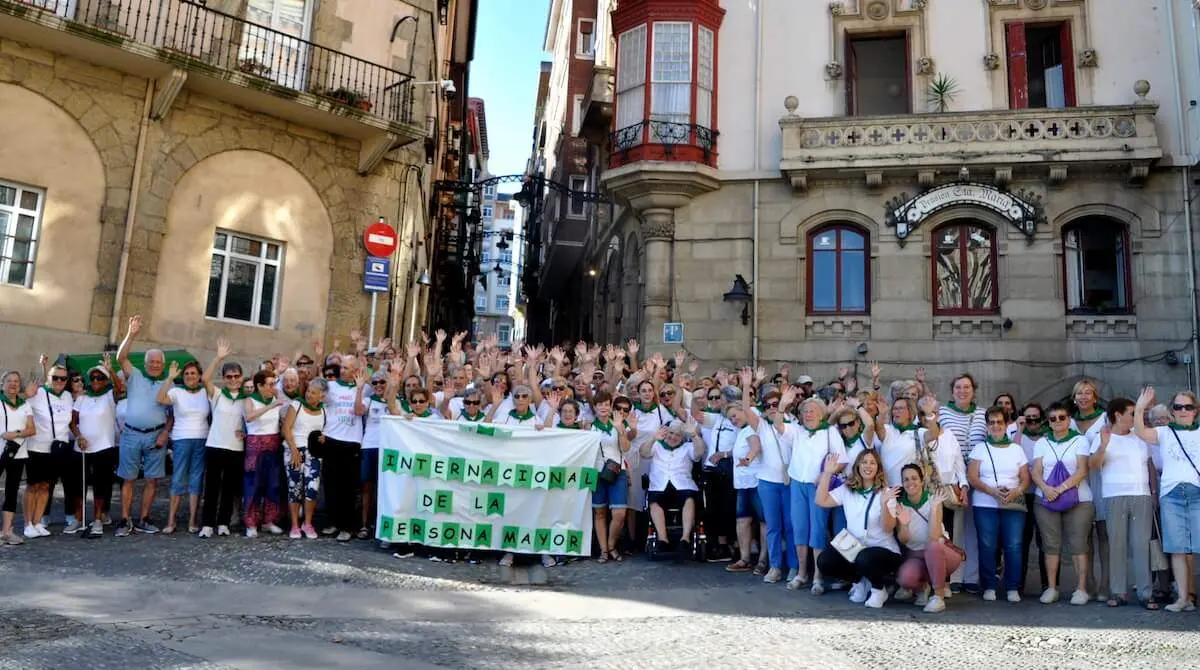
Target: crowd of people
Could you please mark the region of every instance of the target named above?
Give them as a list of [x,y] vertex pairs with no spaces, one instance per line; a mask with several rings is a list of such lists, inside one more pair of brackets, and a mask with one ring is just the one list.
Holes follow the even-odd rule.
[[[1194,555],[1200,552],[1200,437],[1195,394],[1183,390],[1159,405],[1153,389],[1103,403],[1095,383],[1082,379],[1065,402],[1021,404],[1003,392],[987,407],[978,404],[976,380],[968,373],[953,378],[946,403],[926,382],[923,370],[883,387],[880,367],[872,363],[868,387],[844,369],[826,385],[782,367],[771,377],[764,369],[716,370],[705,376],[687,354],[639,356],[639,344],[501,348],[493,336],[475,344],[441,331],[398,350],[385,340],[372,349],[357,332],[327,355],[316,342],[311,355],[277,356],[246,372],[223,340],[210,364],[167,362],[162,350],[146,351],[141,367],[131,363],[130,350],[143,322],[134,315],[113,361],[78,372],[43,359],[44,379],[24,381],[18,372],[5,373],[0,404],[4,417],[0,468],[5,480],[0,543],[15,545],[52,534],[46,523],[54,486],[62,482],[67,532],[100,535],[115,521],[114,535],[175,533],[178,525],[202,538],[229,535],[239,516],[247,538],[263,533],[301,538],[371,539],[383,416],[594,431],[600,481],[592,496],[596,561],[621,561],[643,550],[691,554],[702,537],[707,560],[815,595],[847,589],[850,600],[875,609],[894,599],[940,613],[955,593],[1020,602],[1033,546],[1040,575],[1040,603],[1052,604],[1068,591],[1072,606],[1099,600],[1114,607],[1132,602],[1176,612],[1195,609]],[[158,480],[167,478],[167,453],[171,461],[169,513],[162,528],[150,517]],[[1073,566],[1074,584],[1059,583],[1064,554]],[[109,510],[115,478],[120,481],[119,512]],[[667,513],[677,514],[681,533],[671,536]],[[140,506],[134,511],[135,481],[144,479]],[[94,501],[87,515],[85,484]],[[15,526],[19,501],[25,524]]]

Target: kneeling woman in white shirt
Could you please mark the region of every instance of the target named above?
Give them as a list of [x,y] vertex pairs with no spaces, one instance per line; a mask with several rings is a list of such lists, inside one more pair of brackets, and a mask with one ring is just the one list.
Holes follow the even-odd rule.
[[817,559],[817,566],[823,575],[836,579],[859,582],[850,590],[850,600],[874,608],[882,608],[888,597],[887,589],[903,560],[894,533],[897,521],[888,503],[895,504],[896,492],[886,487],[885,475],[876,451],[863,451],[858,455],[844,484],[830,492],[830,479],[837,468],[839,456],[827,455],[817,490],[817,503],[825,508],[844,507],[847,523],[846,532],[856,539],[861,548],[850,561],[837,547],[837,542]]
[[926,485],[921,466],[909,464],[902,467],[903,491],[897,511],[898,535],[907,550],[905,560],[898,571],[897,580],[900,587],[920,594],[913,604],[924,607],[925,612],[936,613],[945,610],[943,595],[947,576],[957,569],[965,555],[949,542],[943,521],[943,505],[946,495],[940,490],[932,494]]
[[681,554],[691,554],[690,538],[695,519],[695,501],[699,494],[698,487],[692,477],[692,466],[706,454],[706,446],[694,424],[685,424],[676,420],[660,428],[653,441],[640,447],[641,458],[651,461],[648,469],[649,483],[647,493],[651,517],[657,533],[660,549],[667,541],[665,507],[682,507],[682,534],[677,551]]

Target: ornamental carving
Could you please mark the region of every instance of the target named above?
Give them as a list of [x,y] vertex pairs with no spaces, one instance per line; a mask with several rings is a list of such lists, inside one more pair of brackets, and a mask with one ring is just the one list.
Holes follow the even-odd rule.
[[1001,59],[999,55],[995,53],[989,53],[983,57],[983,63],[986,70],[995,70],[999,69],[1001,63]]
[[648,213],[644,214],[641,227],[644,240],[664,240],[668,241],[673,240],[674,236],[675,224],[673,212],[657,212],[652,214]]
[[1078,56],[1078,66],[1081,68],[1087,67],[1091,68],[1098,67],[1098,54],[1096,49],[1089,48],[1081,51]]
[[825,74],[827,79],[832,80],[840,79],[843,75],[844,69],[841,63],[836,61],[825,64]]
[[884,0],[876,0],[867,5],[865,13],[870,19],[878,21],[888,18],[891,12],[888,3]]
[[921,75],[932,75],[935,71],[935,65],[934,60],[930,57],[922,57],[917,60],[917,73]]
[[841,16],[844,11],[844,6],[843,2],[838,1],[836,2],[830,2],[828,6],[830,14],[833,16]]

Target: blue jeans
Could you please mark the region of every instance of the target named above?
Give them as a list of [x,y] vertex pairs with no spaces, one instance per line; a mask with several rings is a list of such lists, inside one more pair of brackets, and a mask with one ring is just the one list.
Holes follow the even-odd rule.
[[159,479],[165,477],[165,463],[166,449],[156,446],[158,432],[141,433],[126,427],[121,434],[118,447],[119,451],[118,477],[128,481],[137,480],[140,469],[145,479]]
[[1005,567],[1003,577],[1005,590],[1019,590],[1023,582],[1025,567],[1022,563],[1023,534],[1026,514],[1025,510],[1011,510],[974,506],[973,513],[978,542],[980,579],[984,590],[997,590],[997,573],[996,556],[998,547],[1002,552]]
[[199,496],[201,492],[204,473],[204,469],[206,442],[205,438],[176,440],[172,442],[173,466],[171,496],[181,496],[188,495]]
[[816,484],[796,481],[790,482],[790,514],[793,531],[793,541],[796,546],[807,546],[817,550],[824,550],[827,544],[828,510],[819,506],[816,502]]
[[767,540],[770,564],[772,568],[786,569],[798,568],[798,560],[794,544],[792,543],[793,533],[790,510],[790,497],[788,485],[760,480],[757,488],[767,529]]

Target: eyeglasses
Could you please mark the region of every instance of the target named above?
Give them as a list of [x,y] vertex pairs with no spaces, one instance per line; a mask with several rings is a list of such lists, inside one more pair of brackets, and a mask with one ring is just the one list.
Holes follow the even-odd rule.
[[675,391],[669,390],[665,391],[663,391],[659,393],[659,397],[673,396],[675,395]]
[[853,428],[857,424],[857,420],[847,422],[839,422],[838,425],[839,428],[844,430],[845,429]]
[[566,391],[568,387],[564,386],[553,386],[552,389],[554,391]]
[[226,374],[225,376],[224,374],[224,379],[229,380],[236,380],[241,378],[241,374]]
[[1033,415],[1027,415],[1023,418],[1025,418],[1026,423],[1033,424],[1041,423],[1043,419],[1041,416]]
[[53,375],[52,378],[53,381],[64,382],[68,381],[68,376],[60,375]]
[[779,402],[777,401],[773,401],[765,404],[766,409],[777,409],[779,406]]
[[525,399],[530,398],[530,394],[524,393],[520,393],[522,394],[516,394],[515,397],[519,399]]
[[336,373],[332,372],[327,372],[323,375],[325,379],[329,380],[333,380],[337,379],[338,375]]
[[481,400],[464,400],[463,403],[465,405],[470,405],[477,406],[481,404]]
[[1048,422],[1053,423],[1064,422],[1069,420],[1069,416],[1060,414],[1061,415],[1053,415],[1048,417]]
[[1196,405],[1192,404],[1174,404],[1172,407],[1174,411],[1183,411],[1192,412],[1196,411]]
[[99,375],[89,377],[90,381],[95,382],[103,382],[108,381],[106,377]]
[[376,385],[386,385],[386,380],[373,380],[371,383],[373,386]]
[[718,401],[722,398],[721,397],[720,395],[711,395],[707,397],[708,402],[709,401]]
[[411,400],[411,404],[427,404],[428,402],[429,401],[425,398],[417,398]]

